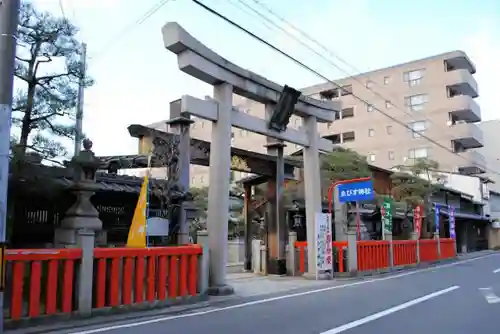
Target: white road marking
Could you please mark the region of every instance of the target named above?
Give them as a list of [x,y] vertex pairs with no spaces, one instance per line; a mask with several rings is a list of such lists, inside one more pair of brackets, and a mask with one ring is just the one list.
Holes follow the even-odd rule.
[[479,289],[482,293],[489,305],[490,304],[495,304],[500,303],[500,297],[499,297],[496,295],[491,287],[487,288],[481,288]]
[[493,270],[493,272],[494,274],[499,273],[500,273],[500,268],[499,268],[495,270]]
[[390,276],[365,280],[336,286],[334,286],[286,295],[253,301],[210,310],[164,317],[150,319],[141,321],[115,325],[111,326],[91,329],[75,332],[67,333],[70,334],[90,334],[99,333],[126,328],[131,328],[150,324],[191,317],[200,316],[208,314],[251,306],[292,298],[328,291],[356,286],[399,278],[425,272],[447,268],[474,261],[499,254],[497,253],[486,255],[442,265],[412,271]]
[[459,289],[459,286],[452,286],[452,287],[429,294],[412,300],[388,309],[382,311],[337,327],[321,333],[319,334],[337,334],[359,326],[378,319],[383,317],[410,307],[453,291]]

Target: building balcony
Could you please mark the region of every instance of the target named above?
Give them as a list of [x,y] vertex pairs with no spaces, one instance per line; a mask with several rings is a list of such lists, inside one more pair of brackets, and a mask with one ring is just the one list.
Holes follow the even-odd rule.
[[475,98],[479,96],[478,91],[478,85],[475,79],[471,73],[466,69],[457,69],[446,73],[446,85],[449,89],[455,95],[466,95]]
[[463,159],[460,159],[460,162],[458,166],[458,171],[463,174],[470,175],[477,174],[481,174],[486,172],[486,165],[487,165],[485,157],[477,151],[469,150],[471,151],[467,151],[458,153],[459,156],[463,157]]
[[464,69],[468,71],[472,74],[476,74],[476,68],[465,52],[461,51],[455,51],[448,54],[445,60],[446,70],[451,71],[459,69]]
[[473,123],[482,121],[481,113],[481,109],[478,103],[476,103],[472,97],[465,95],[458,95],[448,99],[446,103],[446,109],[449,110],[453,119],[459,121],[471,122]]
[[452,139],[452,142],[455,146],[455,151],[461,151],[461,149],[466,149],[479,148],[484,146],[483,132],[475,123],[458,122],[450,126]]

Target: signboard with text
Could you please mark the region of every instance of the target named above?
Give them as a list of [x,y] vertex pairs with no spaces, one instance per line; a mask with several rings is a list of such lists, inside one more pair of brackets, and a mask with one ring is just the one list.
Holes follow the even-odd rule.
[[354,182],[346,183],[342,183],[338,185],[338,196],[339,202],[343,203],[347,202],[366,201],[373,200],[375,197],[375,193],[373,187],[373,180],[367,180],[365,181]]
[[440,206],[437,204],[435,204],[434,217],[435,228],[435,232],[439,235],[440,231]]
[[454,207],[450,206],[449,207],[449,234],[451,239],[456,239],[455,224],[455,212]]
[[383,229],[383,233],[392,233],[393,226],[392,221],[392,206],[391,199],[389,198],[385,198],[381,208],[380,210],[381,212],[382,225]]
[[316,236],[317,272],[322,271],[331,271],[333,268],[332,236],[331,214],[325,213],[316,213],[315,221],[316,223]]
[[413,219],[414,231],[420,239],[421,233],[422,219],[423,207],[422,205],[418,205],[414,208],[413,213]]

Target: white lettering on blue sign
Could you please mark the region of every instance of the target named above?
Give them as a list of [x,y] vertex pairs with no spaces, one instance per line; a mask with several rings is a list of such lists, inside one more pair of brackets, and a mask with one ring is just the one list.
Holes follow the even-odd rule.
[[365,193],[365,189],[363,188],[364,189],[359,189],[358,192],[360,195],[364,195]]
[[342,190],[341,192],[341,196],[344,197],[346,196],[346,191]]
[[371,193],[371,189],[370,188],[366,188],[364,189],[365,193],[365,194],[370,195]]

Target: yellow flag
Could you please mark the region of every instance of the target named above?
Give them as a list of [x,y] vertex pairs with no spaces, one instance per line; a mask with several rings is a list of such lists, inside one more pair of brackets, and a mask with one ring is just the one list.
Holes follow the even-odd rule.
[[127,247],[143,248],[147,247],[146,241],[147,219],[146,215],[147,205],[148,181],[148,175],[146,174],[141,188],[138,201],[135,210],[132,222],[129,231],[127,243]]

